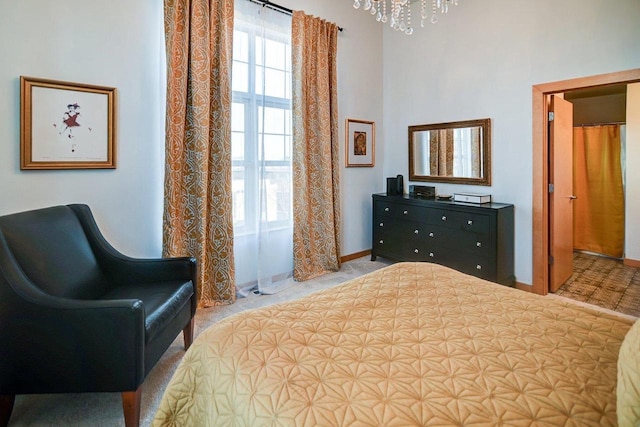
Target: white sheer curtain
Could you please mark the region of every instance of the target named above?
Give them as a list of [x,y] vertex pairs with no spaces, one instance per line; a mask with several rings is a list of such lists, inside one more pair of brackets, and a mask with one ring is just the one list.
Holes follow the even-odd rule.
[[291,186],[291,61],[290,47],[291,17],[245,0],[236,0],[235,7],[232,130],[233,139],[234,245],[237,290],[240,297],[253,293],[268,294],[277,292],[292,283],[293,253]]

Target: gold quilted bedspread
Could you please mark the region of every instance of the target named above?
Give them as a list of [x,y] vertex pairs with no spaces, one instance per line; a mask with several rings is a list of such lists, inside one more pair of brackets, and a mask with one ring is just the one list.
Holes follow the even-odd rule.
[[438,265],[426,263],[399,263],[299,300],[234,315],[203,331],[184,357],[164,395],[153,426],[454,426],[616,426],[616,364],[620,344],[633,321],[555,298],[543,297],[478,279]]

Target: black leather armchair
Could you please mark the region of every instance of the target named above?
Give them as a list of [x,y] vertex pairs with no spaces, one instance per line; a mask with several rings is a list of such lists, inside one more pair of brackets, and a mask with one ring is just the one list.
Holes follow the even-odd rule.
[[185,349],[191,345],[197,303],[196,286],[196,263],[193,258],[135,259],[124,256],[113,248],[100,233],[89,207],[85,205],[68,205],[23,212],[0,217],[0,425],[8,425],[16,394],[82,392],[121,392],[126,426],[138,426],[140,416],[141,386],[146,376],[179,333],[183,330]]

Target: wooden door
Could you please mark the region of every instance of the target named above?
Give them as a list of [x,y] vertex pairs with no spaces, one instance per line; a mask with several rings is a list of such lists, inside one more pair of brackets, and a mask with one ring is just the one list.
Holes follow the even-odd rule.
[[549,220],[550,278],[549,291],[555,292],[569,279],[573,272],[573,209],[572,202],[575,197],[573,193],[573,107],[571,103],[558,96],[552,95],[550,105],[549,136],[550,170],[549,206],[550,216]]

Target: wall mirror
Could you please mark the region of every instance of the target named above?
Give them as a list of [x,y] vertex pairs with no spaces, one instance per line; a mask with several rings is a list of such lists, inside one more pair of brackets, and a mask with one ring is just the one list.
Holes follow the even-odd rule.
[[409,181],[438,182],[481,185],[491,185],[491,126],[490,119],[473,120],[445,123],[409,126],[408,130],[409,152]]

